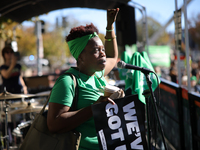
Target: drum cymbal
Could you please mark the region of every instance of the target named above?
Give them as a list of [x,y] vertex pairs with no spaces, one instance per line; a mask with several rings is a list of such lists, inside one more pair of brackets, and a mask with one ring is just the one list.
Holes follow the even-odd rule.
[[14,99],[23,98],[33,97],[36,95],[30,94],[13,94],[6,91],[2,92],[4,93],[0,93],[0,100],[10,99]]
[[38,102],[34,100],[36,99],[31,99],[29,102],[23,101],[11,103],[9,106],[10,108],[14,108],[19,107],[24,108],[28,106],[29,105],[35,106],[41,104]]
[[37,92],[36,96],[48,96],[49,95],[51,91],[46,91],[38,93]]
[[[30,106],[32,105],[25,107],[26,108],[22,108],[15,110],[11,111],[8,113],[12,115],[13,114],[29,113],[34,112],[38,113],[42,110],[43,106]],[[46,110],[49,108],[44,109]]]
[[19,102],[11,103],[9,107],[12,108],[19,107],[23,107],[24,108],[29,105],[28,104],[26,101],[23,101]]

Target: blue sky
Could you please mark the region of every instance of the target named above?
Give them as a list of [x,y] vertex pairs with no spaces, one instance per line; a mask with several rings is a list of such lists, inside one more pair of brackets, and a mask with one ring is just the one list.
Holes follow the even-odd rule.
[[[41,20],[42,19],[51,23],[55,23],[56,17],[59,17],[61,20],[61,16],[69,16],[73,17],[84,25],[87,23],[91,23],[91,22],[96,26],[97,26],[100,32],[105,34],[106,22],[106,12],[105,10],[101,10],[84,8],[68,8],[66,9],[62,9],[53,11],[43,15],[39,16]],[[135,0],[133,1],[137,3],[144,6],[145,7],[147,12],[147,16],[149,16],[153,18],[163,25],[172,17],[175,10],[175,0]],[[200,14],[200,0],[192,0],[187,6],[187,15],[188,19],[190,19],[197,16],[197,14]],[[139,10],[136,7],[136,20],[139,20],[142,16]],[[174,30],[174,23],[172,22],[167,28],[166,30],[169,31],[173,32]],[[184,0],[177,0],[178,8],[179,8],[184,4]],[[33,23],[26,21],[22,23],[24,24],[22,25],[33,25]],[[182,28],[184,28],[184,17],[182,14]]]

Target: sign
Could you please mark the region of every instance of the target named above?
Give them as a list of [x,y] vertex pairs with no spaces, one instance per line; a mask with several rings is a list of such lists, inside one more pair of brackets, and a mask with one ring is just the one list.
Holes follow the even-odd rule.
[[148,48],[149,55],[149,59],[150,59],[152,65],[155,66],[170,67],[170,47],[166,45],[159,46],[157,45],[150,45]]
[[182,38],[182,34],[181,19],[181,9],[180,9],[176,11],[174,11],[174,15],[175,29],[175,42],[176,50],[181,50],[181,44]]
[[99,144],[101,150],[147,150],[147,144],[145,136],[145,128],[144,124],[145,116],[144,111],[141,111],[144,106],[144,104],[140,102],[137,95],[132,95],[126,97],[114,100],[116,104],[114,105],[110,103],[106,102],[99,103],[92,106],[93,115],[95,123],[98,138]]

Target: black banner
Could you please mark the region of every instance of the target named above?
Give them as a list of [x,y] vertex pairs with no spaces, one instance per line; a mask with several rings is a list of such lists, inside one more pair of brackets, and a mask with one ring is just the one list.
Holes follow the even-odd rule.
[[101,150],[138,150],[140,149],[147,150],[147,144],[145,136],[145,124],[144,126],[145,117],[144,104],[140,102],[139,98],[138,100],[138,95],[132,95],[126,97],[114,100],[116,104],[117,105],[112,105],[111,103],[105,102],[92,106],[92,109],[96,128],[99,144]]

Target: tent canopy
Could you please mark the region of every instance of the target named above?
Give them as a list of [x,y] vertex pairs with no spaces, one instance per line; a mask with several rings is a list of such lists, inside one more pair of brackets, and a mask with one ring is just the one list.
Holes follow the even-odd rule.
[[127,4],[129,0],[1,0],[0,3],[0,17],[3,16],[12,19],[12,20],[20,23],[26,20],[30,19],[35,16],[38,16],[51,11],[66,8],[78,7],[87,8],[105,9],[104,10],[111,8],[116,8],[120,6],[122,4]]

